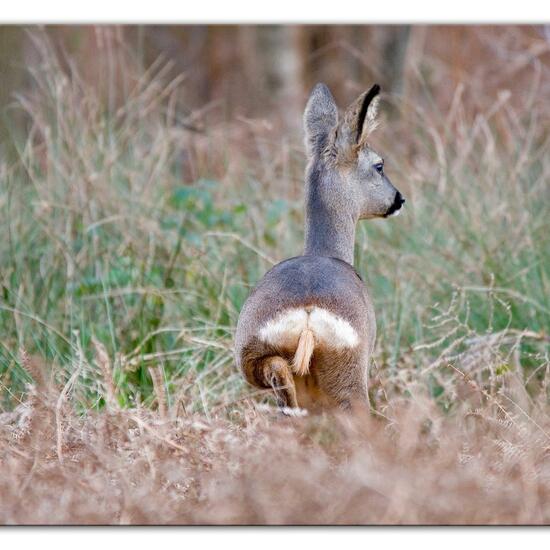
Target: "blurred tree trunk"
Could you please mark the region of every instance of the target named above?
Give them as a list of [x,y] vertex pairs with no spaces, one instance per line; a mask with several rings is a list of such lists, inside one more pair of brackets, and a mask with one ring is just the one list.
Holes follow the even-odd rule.
[[382,64],[384,71],[384,80],[382,83],[384,88],[394,93],[400,94],[403,90],[404,80],[404,67],[407,49],[409,43],[410,31],[411,27],[403,25],[389,27],[385,35],[382,50]]
[[259,27],[257,37],[257,49],[260,59],[259,63],[262,74],[262,92],[272,106],[274,99],[284,106],[281,112],[284,118],[284,125],[293,123],[302,101],[302,61],[300,57],[300,52],[296,47],[300,41],[294,26],[270,26]]
[[21,26],[0,26],[0,161],[12,159],[16,153],[13,138],[17,138],[20,131],[24,129],[25,114],[20,110],[9,109],[14,101],[14,94],[21,91],[29,76],[24,70],[26,59],[26,50],[28,50],[28,41],[25,36],[25,28]]

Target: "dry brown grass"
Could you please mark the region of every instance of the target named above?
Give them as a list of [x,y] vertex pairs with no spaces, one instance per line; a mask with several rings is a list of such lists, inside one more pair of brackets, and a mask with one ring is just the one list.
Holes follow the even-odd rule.
[[31,387],[25,402],[1,417],[0,461],[1,524],[352,524],[537,524],[550,522],[550,420],[543,410],[525,416],[496,400],[479,398],[479,406],[449,417],[441,413],[426,396],[418,394],[405,401],[395,399],[383,416],[284,418],[264,407],[241,404],[210,420],[199,414],[164,417],[150,410],[111,408],[79,418],[64,402],[63,390]]

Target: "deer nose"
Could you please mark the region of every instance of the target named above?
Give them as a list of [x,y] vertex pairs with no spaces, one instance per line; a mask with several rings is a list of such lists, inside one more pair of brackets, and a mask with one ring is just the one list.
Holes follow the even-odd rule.
[[399,191],[396,191],[396,196],[395,194],[394,200],[392,204],[384,216],[385,217],[394,216],[399,214],[402,206],[405,202],[405,200]]

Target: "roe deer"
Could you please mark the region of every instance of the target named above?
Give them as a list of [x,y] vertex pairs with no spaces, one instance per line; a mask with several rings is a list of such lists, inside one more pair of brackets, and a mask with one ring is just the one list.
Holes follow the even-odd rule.
[[368,134],[375,128],[379,88],[376,84],[351,104],[339,122],[337,107],[327,86],[321,83],[312,90],[304,114],[304,121],[308,159],[306,174],[305,247],[303,255],[285,260],[268,271],[245,302],[238,321],[235,340],[236,362],[248,382],[261,388],[272,388],[280,408],[299,407],[313,410],[336,406],[348,409],[357,403],[368,404],[367,373],[376,335],[375,315],[371,300],[362,280],[353,267],[355,230],[358,220],[397,215],[405,200],[384,174],[384,161],[367,143]]

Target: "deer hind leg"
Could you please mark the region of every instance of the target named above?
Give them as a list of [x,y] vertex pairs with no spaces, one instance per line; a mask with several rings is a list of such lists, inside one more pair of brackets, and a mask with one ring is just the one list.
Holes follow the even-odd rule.
[[367,389],[367,370],[366,366],[367,362],[360,360],[352,355],[347,357],[345,355],[331,357],[331,354],[327,354],[324,358],[317,372],[317,382],[321,391],[325,394],[340,408],[344,410],[349,410],[357,408],[369,407],[369,399]]
[[291,408],[297,408],[298,406],[296,395],[296,391],[290,365],[283,357],[277,356],[271,356],[260,360],[255,366],[254,375],[256,383],[263,387],[272,388],[275,394],[278,406],[282,408],[286,407]]
[[337,405],[336,401],[323,391],[319,384],[315,373],[311,373],[304,376],[293,375],[296,389],[297,399],[300,407],[306,409],[312,413],[322,412],[323,410],[332,408]]

